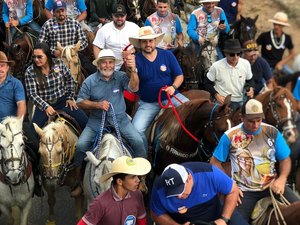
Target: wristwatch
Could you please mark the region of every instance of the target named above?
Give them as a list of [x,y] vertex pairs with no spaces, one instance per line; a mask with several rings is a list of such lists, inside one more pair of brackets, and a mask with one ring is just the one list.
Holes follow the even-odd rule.
[[131,72],[136,72],[137,73],[138,72],[137,68],[133,69],[129,69],[128,67],[128,71]]
[[179,88],[177,86],[173,84],[174,85],[171,85],[175,90]]
[[225,221],[225,222],[227,225],[230,221],[230,219],[223,216],[221,216],[220,219],[223,219],[221,220]]

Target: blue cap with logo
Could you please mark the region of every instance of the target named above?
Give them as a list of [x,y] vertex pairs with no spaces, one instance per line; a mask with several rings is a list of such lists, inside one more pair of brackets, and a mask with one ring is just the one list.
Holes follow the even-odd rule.
[[163,181],[166,187],[166,197],[172,197],[177,196],[183,193],[185,189],[185,184],[188,178],[188,173],[186,169],[182,166],[178,164],[170,164],[170,165],[166,167],[161,176],[161,178]]
[[66,3],[64,1],[58,0],[59,1],[54,1],[53,9],[54,13],[57,9],[65,8],[63,9],[66,9]]

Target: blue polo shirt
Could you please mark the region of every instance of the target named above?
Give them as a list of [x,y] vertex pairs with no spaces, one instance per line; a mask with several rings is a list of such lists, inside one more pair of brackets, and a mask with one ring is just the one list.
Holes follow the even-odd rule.
[[[84,100],[88,100],[96,102],[100,102],[105,100],[113,104],[114,111],[118,120],[122,120],[123,117],[126,116],[126,107],[124,99],[123,90],[130,90],[128,86],[130,80],[126,73],[121,71],[115,71],[113,74],[111,79],[107,81],[102,78],[100,72],[98,71],[85,79],[79,92],[77,102],[80,102]],[[91,110],[89,118],[87,125],[95,130],[100,127],[100,123],[102,118],[102,110],[93,109],[95,110]],[[108,121],[113,125],[111,110],[109,110],[107,116]]]
[[170,215],[176,222],[181,223],[188,221],[192,222],[198,220],[209,222],[221,217],[222,208],[218,196],[219,193],[226,195],[229,194],[232,188],[233,182],[226,174],[216,167],[208,163],[196,162],[189,162],[180,164],[185,167],[193,177],[193,185],[192,190],[187,199],[179,199],[178,196],[166,198],[165,182],[160,177],[155,180],[152,192],[150,206],[151,210],[158,216],[165,214]]
[[7,116],[16,116],[17,114],[17,102],[20,101],[25,101],[25,95],[24,88],[20,80],[19,80],[15,78],[10,75],[8,75],[5,81],[1,84],[0,85],[0,101],[1,105],[0,110],[0,121],[1,121]]

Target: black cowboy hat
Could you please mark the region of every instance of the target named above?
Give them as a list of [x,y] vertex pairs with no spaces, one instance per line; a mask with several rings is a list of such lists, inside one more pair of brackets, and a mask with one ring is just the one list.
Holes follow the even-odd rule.
[[227,53],[239,53],[245,50],[245,49],[242,48],[239,40],[237,39],[230,39],[226,40],[224,44],[224,48],[223,51]]

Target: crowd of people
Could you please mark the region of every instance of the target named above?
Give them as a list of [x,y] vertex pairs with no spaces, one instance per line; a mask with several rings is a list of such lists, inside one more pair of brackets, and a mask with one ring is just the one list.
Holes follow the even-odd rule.
[[[21,27],[27,25],[38,34],[38,40],[33,49],[32,62],[25,70],[25,83],[23,84],[9,72],[14,63],[4,52],[0,52],[0,102],[7,107],[0,107],[0,121],[9,116],[26,117],[26,98],[36,106],[31,121],[24,119],[24,129],[31,130],[25,134],[36,134],[31,123],[35,123],[40,127],[44,126],[49,117],[56,115],[58,110],[63,110],[77,121],[82,132],[79,137],[74,157],[75,183],[70,196],[75,197],[83,193],[81,182],[85,152],[91,150],[99,129],[104,111],[107,115],[104,126],[112,126],[117,121],[121,135],[132,149],[133,157],[124,156],[116,159],[110,172],[102,176],[102,182],[112,178],[111,188],[95,198],[77,225],[98,224],[130,224],[147,225],[147,219],[143,196],[137,189],[140,181],[138,176],[146,175],[151,169],[151,163],[147,160],[148,148],[146,134],[147,130],[161,109],[157,98],[161,89],[165,92],[161,97],[162,103],[166,105],[169,96],[175,107],[190,101],[178,90],[184,81],[184,73],[173,53],[174,49],[184,47],[183,29],[178,16],[170,11],[170,0],[157,0],[157,10],[145,20],[145,26],[141,27],[127,20],[127,8],[113,0],[90,0],[88,7],[83,0],[47,0],[45,4],[45,13],[48,19],[41,27],[33,19],[32,1],[14,0],[3,0],[2,14],[5,27],[13,38]],[[218,45],[219,35],[228,33],[232,24],[239,19],[242,5],[242,0],[200,0],[201,5],[193,11],[187,25],[187,34],[197,53],[207,40],[216,46],[219,60],[213,63],[204,80],[205,87],[215,102],[222,105],[226,96],[231,95],[231,109],[242,108],[243,122],[224,133],[212,156],[210,163],[190,162],[169,165],[154,181],[149,208],[152,220],[158,224],[193,224],[197,221],[212,222],[216,224],[249,224],[255,203],[260,199],[269,195],[269,187],[277,194],[283,194],[291,203],[300,200],[286,184],[291,169],[290,149],[280,132],[274,127],[263,122],[264,116],[262,104],[253,98],[266,89],[273,89],[273,70],[280,70],[289,75],[294,72],[286,65],[294,56],[292,37],[283,31],[284,27],[289,26],[287,13],[278,12],[269,20],[275,28],[262,34],[255,40],[249,40],[242,44],[238,39],[227,39],[222,50]],[[74,80],[69,69],[61,59],[62,52],[56,48],[58,41],[63,47],[80,43],[79,56],[82,62],[89,64],[88,76],[83,83],[78,94],[75,94]],[[123,91],[135,92],[139,97],[138,108],[131,122],[127,115]],[[90,61],[82,51],[89,45],[84,30],[96,32],[93,47],[94,61]],[[28,142],[38,156],[37,135],[31,135]],[[42,193],[36,168],[35,176],[36,180],[35,194],[41,197]],[[230,159],[231,164],[231,174],[225,174],[222,164]],[[274,166],[279,161],[279,170]],[[288,56],[283,55],[287,48]],[[258,51],[261,45],[261,57]]]

